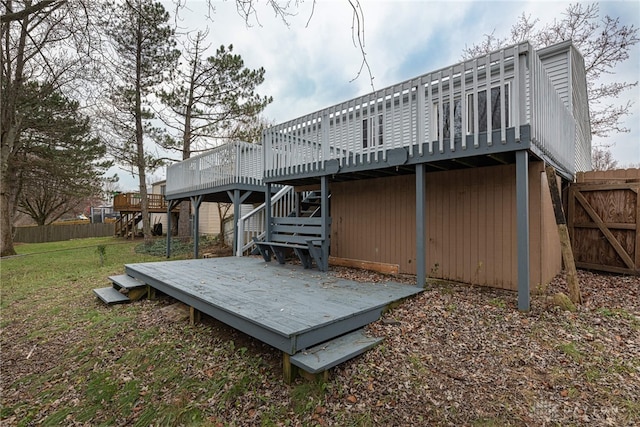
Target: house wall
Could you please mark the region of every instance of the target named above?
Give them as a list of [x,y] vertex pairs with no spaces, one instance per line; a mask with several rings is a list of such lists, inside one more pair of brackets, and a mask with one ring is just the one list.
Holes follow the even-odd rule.
[[586,76],[583,58],[575,47],[571,47],[572,97],[572,109],[574,117],[576,120],[576,139],[575,143],[576,149],[576,171],[590,171],[592,167],[591,160],[591,133],[590,118],[588,104]]
[[[217,203],[213,202],[204,202],[200,205],[199,220],[199,235],[209,235],[214,236],[220,233],[220,218],[218,210]],[[151,222],[152,226],[157,223],[162,223],[163,227],[163,233],[167,233],[167,214],[153,213],[151,216]],[[250,204],[243,204],[241,207],[241,216],[253,210],[254,206]],[[233,240],[233,233],[226,231],[225,240],[230,244]],[[233,206],[231,206],[227,216],[233,216]],[[193,206],[191,215],[194,215]]]
[[567,107],[571,109],[572,105],[572,97],[569,95],[571,90],[570,85],[569,54],[569,48],[561,50],[557,50],[552,54],[541,54],[540,58],[545,67],[545,69],[549,78],[552,82],[556,90]]
[[[449,171],[427,174],[427,273],[431,277],[517,290],[515,166],[505,166]],[[384,263],[398,264],[401,273],[416,274],[415,201],[415,175],[410,175],[331,184],[331,206],[332,224],[331,256]],[[547,283],[561,270],[561,251],[542,162],[530,163],[530,240],[531,284],[533,289],[538,283]]]
[[[207,202],[201,204],[200,208],[199,229],[200,234],[211,234],[216,235],[219,231],[219,224],[220,222],[216,203],[205,203]],[[163,233],[167,233],[167,213],[151,213],[151,222],[152,226],[158,223],[162,223],[163,229]]]
[[591,170],[591,130],[590,126],[586,79],[584,60],[579,51],[567,41],[559,46],[554,46],[540,51],[540,58],[545,67],[547,74],[561,98],[570,110],[576,120],[575,145],[575,172]]
[[[215,235],[220,232],[220,217],[218,211],[217,203],[208,202],[204,202],[200,205],[199,218],[199,230],[200,234]],[[192,215],[194,210],[192,206]]]

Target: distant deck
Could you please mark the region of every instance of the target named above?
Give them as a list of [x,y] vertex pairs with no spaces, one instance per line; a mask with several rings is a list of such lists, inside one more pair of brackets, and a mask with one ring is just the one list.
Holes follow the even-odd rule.
[[[126,212],[135,213],[135,212],[139,213],[142,209],[142,201],[139,193],[121,193],[114,196],[114,210],[122,213]],[[149,213],[166,213],[168,206],[163,194],[147,194],[147,205]],[[172,210],[178,211],[177,207]]]
[[422,288],[393,282],[375,283],[363,283],[337,278],[333,274],[304,269],[300,266],[268,263],[253,257],[220,258],[146,263],[126,265],[126,273],[160,291],[171,296],[200,311],[274,347],[290,355],[364,326],[377,320],[385,309],[392,303],[421,292]]

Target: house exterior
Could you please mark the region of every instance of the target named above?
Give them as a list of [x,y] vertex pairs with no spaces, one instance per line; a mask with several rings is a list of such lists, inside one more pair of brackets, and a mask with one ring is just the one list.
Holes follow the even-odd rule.
[[[561,252],[544,167],[551,164],[557,172],[558,180],[572,181],[577,172],[590,169],[591,143],[583,57],[569,41],[536,52],[527,41],[477,58],[446,67],[269,128],[264,134],[261,152],[263,169],[260,181],[255,175],[249,179],[264,190],[265,205],[273,207],[264,210],[264,241],[269,241],[283,229],[277,218],[293,214],[275,210],[273,202],[284,188],[298,195],[317,189],[320,200],[320,218],[307,221],[323,230],[309,247],[322,260],[333,259],[371,262],[396,266],[400,273],[416,274],[418,287],[424,285],[427,277],[431,277],[517,290],[520,309],[528,309],[530,287],[546,283],[561,270]],[[180,177],[181,183],[197,172],[184,164]],[[242,253],[242,236],[238,236],[238,253]],[[303,228],[305,221],[302,217],[295,225]],[[246,165],[259,165],[254,159]],[[233,173],[241,169],[237,162]]]

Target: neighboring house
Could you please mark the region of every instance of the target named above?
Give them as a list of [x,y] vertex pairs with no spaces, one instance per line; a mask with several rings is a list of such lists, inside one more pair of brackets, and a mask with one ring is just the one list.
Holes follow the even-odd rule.
[[[560,245],[544,170],[545,164],[554,166],[561,181],[573,181],[576,172],[590,169],[591,143],[584,62],[578,50],[568,41],[537,51],[525,42],[453,65],[269,128],[264,135],[262,146],[252,146],[250,157],[244,154],[244,143],[233,143],[216,154],[208,154],[168,167],[167,199],[215,200],[217,196],[240,202],[242,197],[267,200],[267,206],[285,197],[271,187],[289,185],[294,208],[263,210],[265,242],[276,238],[282,230],[294,227],[283,218],[300,213],[300,200],[314,190],[319,190],[319,218],[297,219],[293,225],[321,230],[308,246],[322,269],[330,255],[337,261],[365,262],[393,266],[400,273],[416,274],[418,286],[423,286],[427,276],[519,291],[519,308],[528,309],[530,287],[548,283],[561,269]],[[237,246],[239,254],[248,246],[241,229]]]

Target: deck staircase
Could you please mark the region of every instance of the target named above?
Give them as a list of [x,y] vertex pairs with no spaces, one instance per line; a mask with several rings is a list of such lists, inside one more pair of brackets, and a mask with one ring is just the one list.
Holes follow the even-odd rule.
[[109,278],[112,282],[112,287],[98,288],[93,290],[94,294],[107,305],[126,303],[138,300],[148,294],[149,288],[146,284],[131,276],[124,274],[125,275],[111,276]]
[[[290,364],[302,370],[301,374],[305,377],[305,373],[309,374],[313,376],[319,375],[323,375],[326,379],[329,369],[360,355],[382,342],[383,338],[367,336],[364,328],[361,328],[319,344],[311,348],[299,352],[289,358]],[[294,371],[289,378],[284,378],[290,382],[295,376]]]
[[[279,264],[284,264],[294,253],[305,268],[311,268],[315,265],[320,271],[325,271],[329,268],[327,256],[329,241],[329,233],[322,218],[321,195],[319,191],[308,191],[301,194],[294,194],[295,202],[293,208],[285,215],[271,215],[271,232],[268,242],[264,233],[259,237],[254,237],[253,242],[260,255],[268,262],[275,257]],[[326,218],[326,224],[330,224],[330,218]]]
[[[272,207],[273,217],[288,217],[315,218],[321,215],[320,191],[311,191],[302,193],[303,198],[297,205],[295,200],[296,196],[295,189],[291,186],[284,186],[272,199]],[[259,254],[255,242],[264,240],[265,232],[264,228],[265,214],[265,204],[263,203],[242,217],[238,221],[238,246],[236,249],[236,256],[242,256],[246,254],[256,255]],[[329,193],[329,201],[331,196]]]
[[[296,193],[293,186],[285,186],[272,197],[271,206],[273,217],[316,217],[320,215],[320,196],[318,191],[304,192],[302,201],[298,204],[299,211],[296,210]],[[242,256],[246,254],[257,254],[255,246],[254,240],[263,241],[265,233],[264,227],[265,215],[265,203],[263,203],[243,216],[238,221],[238,247],[235,248],[236,256]]]
[[[305,194],[303,199],[300,203],[300,211],[296,213],[297,212],[291,212],[288,216],[308,217],[306,218],[315,217],[319,217],[321,213],[321,197],[319,191],[312,191]],[[330,200],[330,194],[329,197]]]
[[131,214],[127,213],[123,213],[120,217],[115,223],[115,235],[118,237],[129,237],[129,235],[136,227],[141,220],[142,222],[142,214],[138,213]]

